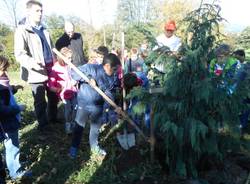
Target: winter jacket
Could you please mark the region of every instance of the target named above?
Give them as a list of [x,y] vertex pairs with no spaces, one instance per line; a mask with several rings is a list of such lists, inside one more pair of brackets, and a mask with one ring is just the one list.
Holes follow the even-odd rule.
[[[89,79],[93,79],[95,80],[98,87],[107,95],[111,98],[113,98],[111,91],[112,91],[115,86],[116,82],[116,75],[108,76],[105,72],[103,66],[104,65],[86,64],[79,67],[79,70],[85,74]],[[72,78],[77,81],[80,81],[80,88],[78,92],[77,93],[77,99],[79,104],[80,102],[82,107],[83,105],[81,104],[92,105],[99,105],[103,106],[104,102],[104,101],[103,97],[98,94],[93,88],[82,79],[81,78],[78,74],[73,71],[72,72]]]
[[20,112],[20,107],[16,104],[11,104],[10,102],[12,93],[10,92],[9,88],[0,84],[0,124],[1,122],[0,129],[0,139],[2,140],[4,136],[3,137],[3,133],[10,132],[17,130],[20,126],[20,123],[17,116]]
[[80,33],[74,33],[73,37],[71,38],[65,33],[57,40],[55,45],[58,51],[59,50],[63,48],[63,47],[67,47],[72,50],[72,63],[77,67],[82,65],[86,63],[83,50],[83,42],[82,37]]
[[[178,37],[174,35],[169,38],[165,36],[167,35],[163,34],[160,34],[162,35],[159,35],[156,39],[159,46],[160,47],[165,46],[169,47],[171,51],[178,51],[179,47],[180,49],[181,43],[181,39]],[[155,47],[154,49],[156,49]]]
[[66,100],[71,99],[74,97],[77,90],[75,86],[73,86],[77,83],[71,78],[70,72],[70,68],[66,65],[62,66],[57,61],[52,68],[52,70],[50,74],[49,75],[48,87],[50,88],[54,87],[55,88],[61,88],[62,90],[57,94],[62,100]]
[[[43,45],[41,40],[38,34],[35,33],[32,27],[29,23],[30,22],[26,21],[25,24],[20,24],[18,27],[15,32],[14,45],[14,49],[16,60],[20,63],[21,71],[21,78],[29,83],[35,83],[44,82],[48,80],[47,71],[45,67],[45,64],[43,52]],[[48,43],[50,48],[51,48],[52,44],[49,34],[45,28],[43,28],[43,31]],[[43,66],[41,69],[37,70],[33,68],[35,64],[39,64]]]
[[213,59],[210,63],[209,70],[209,72],[214,74],[218,76],[222,74],[222,75],[227,77],[232,78],[234,77],[234,75],[237,65],[237,59],[233,58],[234,57],[229,57],[226,62],[225,64],[218,64],[217,59]]

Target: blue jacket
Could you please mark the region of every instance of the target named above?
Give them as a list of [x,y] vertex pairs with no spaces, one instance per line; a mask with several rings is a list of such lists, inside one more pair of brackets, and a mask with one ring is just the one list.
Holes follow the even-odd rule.
[[16,115],[20,113],[20,107],[17,105],[10,105],[10,99],[12,94],[10,93],[9,89],[1,85],[0,86],[0,124],[1,122],[0,129],[0,140],[3,140],[4,136],[4,133],[9,132],[15,131],[16,130],[20,127],[20,123]]
[[[78,69],[86,75],[89,79],[93,79],[95,80],[98,87],[107,95],[111,98],[113,98],[111,92],[115,86],[116,82],[116,75],[108,76],[105,72],[102,65],[88,64],[87,64],[80,66]],[[91,105],[99,105],[103,106],[104,102],[104,99],[88,84],[79,76],[76,72],[72,71],[72,78],[77,81],[80,81],[80,88],[77,94],[78,105],[80,103],[82,107],[82,104]]]

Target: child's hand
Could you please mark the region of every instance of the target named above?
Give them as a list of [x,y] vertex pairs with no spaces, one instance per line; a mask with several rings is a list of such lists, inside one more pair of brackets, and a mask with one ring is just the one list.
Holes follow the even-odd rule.
[[117,107],[115,110],[116,113],[118,114],[122,114],[122,112],[123,112],[121,107]]
[[94,79],[90,79],[89,82],[91,86],[96,86],[96,81]]
[[19,104],[20,111],[24,111],[26,109],[26,105],[21,104],[20,106]]

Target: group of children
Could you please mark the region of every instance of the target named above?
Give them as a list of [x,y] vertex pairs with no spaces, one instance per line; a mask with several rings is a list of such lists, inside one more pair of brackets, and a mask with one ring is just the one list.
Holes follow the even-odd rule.
[[[86,123],[90,121],[90,125],[89,142],[91,151],[104,156],[106,155],[106,151],[100,148],[98,141],[99,131],[102,124],[105,123],[103,118],[105,115],[104,108],[110,108],[101,95],[96,92],[90,85],[73,70],[59,57],[54,64],[50,73],[47,85],[49,89],[57,94],[64,104],[65,130],[67,134],[72,133],[72,141],[69,153],[71,158],[76,158]],[[8,168],[10,177],[14,179],[30,173],[21,169],[19,159],[19,149],[18,130],[20,126],[20,112],[25,110],[25,105],[17,105],[13,94],[23,87],[19,86],[10,86],[8,77],[6,72],[9,66],[8,59],[0,55],[0,139],[4,142],[7,168]],[[120,59],[116,53],[109,53],[107,47],[101,46],[96,51],[96,55],[87,63],[77,68],[89,78],[91,84],[98,87],[110,98],[114,100],[114,93],[117,92],[117,88],[121,88],[121,72],[122,72]],[[216,57],[210,63],[208,71],[216,76],[236,77],[237,70],[239,74],[244,65],[245,55],[244,50],[237,50],[231,55],[229,46],[224,44],[218,47],[215,51]],[[138,86],[148,87],[147,70],[143,56],[139,54],[139,50],[133,47],[130,57],[125,58],[125,76],[122,75],[124,82],[123,86],[128,93],[133,87]],[[242,128],[246,127],[248,117],[250,110],[242,113],[240,119]],[[72,51],[68,48],[64,47],[59,51],[70,61],[72,57]],[[4,175],[4,167],[0,157],[0,175]],[[113,109],[117,114],[121,113],[121,108]],[[137,100],[129,102],[132,107]],[[149,110],[144,113],[149,115]],[[145,121],[150,118],[145,117]],[[146,125],[149,127],[149,121]]]
[[[245,54],[244,50],[240,49],[235,51],[232,54],[230,46],[226,44],[220,44],[215,51],[215,58],[210,62],[209,67],[209,72],[216,77],[222,77],[223,80],[221,82],[218,87],[218,88],[223,89],[225,89],[228,94],[233,94],[239,82],[243,81],[246,77],[249,70],[249,65],[245,60]],[[239,117],[240,123],[240,130],[242,137],[244,133],[248,123],[248,118],[250,113],[249,109],[241,113]],[[250,100],[247,96],[243,99],[243,103],[250,103]]]

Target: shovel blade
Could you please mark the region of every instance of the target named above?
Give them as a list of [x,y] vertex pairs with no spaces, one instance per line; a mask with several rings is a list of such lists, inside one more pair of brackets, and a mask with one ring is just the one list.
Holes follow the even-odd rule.
[[135,135],[134,133],[131,133],[127,134],[121,134],[117,135],[117,139],[119,143],[123,149],[127,150],[135,145]]

